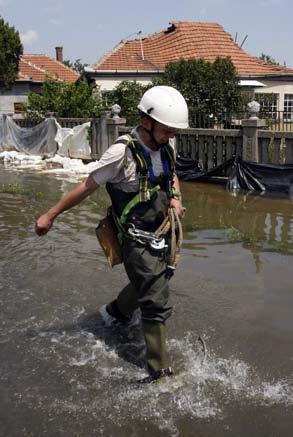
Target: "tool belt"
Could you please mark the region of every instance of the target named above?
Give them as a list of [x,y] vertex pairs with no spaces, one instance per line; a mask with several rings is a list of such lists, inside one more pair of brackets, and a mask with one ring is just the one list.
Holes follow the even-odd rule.
[[[124,235],[129,237],[141,244],[147,246],[156,251],[166,251],[167,255],[167,269],[171,276],[174,271],[179,260],[181,247],[183,238],[182,227],[180,220],[175,209],[170,208],[166,217],[155,232],[149,232],[138,229],[133,224],[129,223],[128,228],[123,230]],[[110,207],[107,212],[107,216],[101,220],[96,230],[96,234],[99,242],[104,252],[110,267],[112,267],[123,262],[122,248],[118,236],[117,224],[114,213]],[[122,228],[120,224],[120,233]]]
[[109,208],[107,212],[107,216],[101,220],[99,224],[96,229],[96,235],[101,246],[107,259],[109,266],[113,267],[118,264],[122,263],[123,259],[121,246],[120,245],[118,239],[116,226],[111,212],[111,208]]

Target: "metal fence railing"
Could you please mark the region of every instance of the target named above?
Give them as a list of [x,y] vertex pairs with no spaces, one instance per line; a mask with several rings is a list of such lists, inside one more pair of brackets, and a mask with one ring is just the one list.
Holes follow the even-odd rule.
[[190,123],[190,127],[194,128],[213,129],[233,129],[241,127],[241,120],[248,117],[248,113],[243,111],[244,112],[230,113],[225,112],[205,113],[189,111],[191,112]]
[[259,115],[259,118],[265,119],[267,123],[266,124],[266,128],[275,131],[289,132],[293,132],[293,112],[283,111],[260,111]]
[[[283,164],[293,164],[293,123],[284,118],[284,114],[280,111],[275,117],[267,118],[266,129],[250,126],[256,132],[247,134],[245,127],[245,123],[241,121],[249,118],[247,113],[246,117],[241,117],[242,113],[223,119],[219,117],[213,119],[212,126],[201,128],[191,128],[182,130],[176,135],[177,143],[177,153],[183,157],[194,158],[205,171],[214,168],[224,163],[231,158],[239,156],[245,159],[264,163]],[[92,120],[91,127],[91,137],[92,157],[97,160],[102,154],[115,140],[118,136],[131,130],[130,126],[125,126],[125,120],[121,119],[102,118]],[[57,119],[63,127],[72,127],[90,120],[88,119]],[[33,123],[27,120],[14,120],[23,127],[32,127]],[[255,144],[251,145],[252,137],[255,137]],[[211,123],[211,116],[208,123]],[[225,124],[225,128],[220,127]]]
[[[222,112],[218,112],[209,114],[207,113],[193,113],[190,120],[190,127],[194,128],[213,129],[238,129],[241,125],[242,119],[248,119],[251,114],[247,111],[241,111],[232,113]],[[266,129],[284,132],[293,132],[293,112],[285,111],[267,111],[261,110],[258,114],[258,118],[266,120]]]

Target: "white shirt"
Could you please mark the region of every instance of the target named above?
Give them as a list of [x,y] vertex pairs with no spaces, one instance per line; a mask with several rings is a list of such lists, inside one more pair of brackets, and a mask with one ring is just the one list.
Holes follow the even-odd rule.
[[[118,188],[125,192],[137,192],[139,189],[139,184],[138,175],[136,169],[136,163],[129,148],[126,151],[126,146],[124,143],[120,143],[119,140],[128,140],[128,135],[124,135],[118,138],[118,142],[110,146],[105,152],[97,163],[97,168],[90,174],[98,185],[102,185],[108,183],[113,183]],[[143,144],[136,127],[131,133],[132,136],[136,136],[140,142],[142,146],[146,148],[150,155],[152,163],[154,175],[158,176],[163,173],[163,169],[160,150],[154,151],[150,149],[145,145]],[[174,148],[174,140],[169,140],[172,147]],[[127,158],[127,166],[124,165],[125,154]]]

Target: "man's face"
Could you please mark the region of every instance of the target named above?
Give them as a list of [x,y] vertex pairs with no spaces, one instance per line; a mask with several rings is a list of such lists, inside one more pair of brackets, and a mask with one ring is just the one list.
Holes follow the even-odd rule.
[[[163,144],[167,143],[169,139],[174,138],[176,133],[176,129],[172,128],[169,127],[159,122],[155,121],[154,126],[153,135],[158,145],[159,144]],[[148,130],[151,130],[152,126],[152,120],[148,119],[144,119],[142,123],[143,127],[144,127]],[[152,142],[151,139],[150,137],[150,142]]]
[[162,144],[167,143],[169,139],[174,138],[176,133],[176,129],[166,126],[158,122],[155,122],[154,131],[154,133],[153,134],[158,144]]

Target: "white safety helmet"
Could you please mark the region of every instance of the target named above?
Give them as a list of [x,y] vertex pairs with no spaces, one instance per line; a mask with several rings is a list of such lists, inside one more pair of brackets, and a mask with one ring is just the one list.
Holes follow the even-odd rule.
[[188,128],[188,108],[185,100],[181,93],[174,88],[169,86],[154,86],[144,93],[138,106],[138,109],[149,116],[153,119],[169,127],[177,129],[183,129]]

